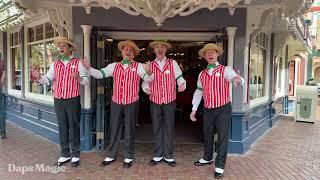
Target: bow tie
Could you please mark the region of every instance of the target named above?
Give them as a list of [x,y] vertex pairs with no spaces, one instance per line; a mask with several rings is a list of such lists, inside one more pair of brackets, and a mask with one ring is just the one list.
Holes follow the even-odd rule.
[[216,68],[218,66],[215,64],[208,64],[207,67],[208,70]]
[[132,62],[131,61],[127,59],[123,59],[121,62],[123,63],[121,64],[126,64],[130,65]]
[[61,55],[60,58],[62,61],[68,61],[72,58],[69,56],[65,56]]

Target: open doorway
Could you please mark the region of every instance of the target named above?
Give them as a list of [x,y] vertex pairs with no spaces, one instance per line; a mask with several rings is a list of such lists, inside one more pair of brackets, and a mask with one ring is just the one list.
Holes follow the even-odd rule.
[[[201,116],[196,124],[189,119],[192,106],[192,100],[193,94],[196,88],[197,79],[200,71],[204,69],[206,65],[206,61],[198,56],[198,51],[202,48],[205,43],[212,42],[219,44],[223,47],[226,53],[227,41],[222,32],[221,35],[217,36],[216,35],[206,40],[183,40],[183,37],[180,39],[169,41],[173,47],[167,51],[167,56],[177,61],[183,73],[183,75],[187,82],[187,87],[185,91],[177,94],[177,100],[176,98],[177,105],[175,125],[175,143],[187,144],[196,143],[202,143],[202,120]],[[140,105],[139,113],[139,117],[136,123],[136,142],[153,143],[152,122],[150,117],[149,100],[148,95],[144,93],[140,86],[139,101]],[[117,48],[118,42],[125,39],[133,39],[133,38],[118,37],[117,34],[109,35],[113,33],[104,32],[100,42],[106,43],[108,45],[101,46],[105,50],[99,49],[104,52],[102,56],[97,54],[96,59],[96,63],[102,60],[97,58],[101,58],[105,62],[101,68],[112,62],[117,62],[122,60],[121,55]],[[105,111],[97,112],[97,122],[103,117],[104,122],[100,122],[100,125],[104,124],[104,128],[105,140],[104,144],[108,144],[108,129],[109,117],[108,104],[110,106],[112,86],[112,78],[106,80],[105,85],[107,88],[103,98],[96,98],[96,104],[106,103]],[[134,41],[137,43],[141,51],[135,60],[142,63],[153,60],[155,59],[155,55],[152,49],[148,46],[152,39],[146,39],[141,36],[141,41],[139,37],[135,37]],[[222,56],[219,60],[221,64],[226,65],[226,56]],[[102,115],[98,115],[98,113],[105,113]],[[199,108],[200,115],[202,110]],[[97,102],[102,99],[101,103]],[[100,67],[92,65],[94,67]],[[186,37],[187,39],[191,37]]]

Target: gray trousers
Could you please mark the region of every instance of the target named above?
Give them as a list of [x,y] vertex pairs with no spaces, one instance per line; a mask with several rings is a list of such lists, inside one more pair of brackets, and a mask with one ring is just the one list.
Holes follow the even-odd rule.
[[174,124],[175,118],[176,102],[174,101],[168,104],[161,104],[161,105],[150,102],[150,108],[153,127],[154,139],[155,142],[154,157],[164,157],[167,159],[173,159],[173,152]]
[[213,156],[214,148],[214,134],[216,130],[218,136],[216,144],[216,148],[217,154],[215,161],[215,167],[219,168],[224,169],[227,157],[228,148],[229,132],[231,120],[231,114],[232,110],[231,103],[229,103],[221,107],[210,109],[204,108],[203,113],[203,126],[204,148],[204,152],[203,159],[208,161],[212,160]]
[[124,158],[131,159],[135,158],[134,157],[134,153],[135,147],[134,149],[135,131],[135,121],[138,117],[138,110],[139,102],[137,101],[131,104],[123,105],[112,102],[111,103],[110,128],[110,140],[109,144],[107,148],[107,157],[111,158],[116,159],[120,143],[121,136],[124,125]]
[[2,88],[0,88],[0,136],[4,136],[6,135],[6,131],[5,129],[6,125],[5,118],[4,100],[4,96],[2,90]]
[[[80,96],[76,97],[67,99],[54,99],[54,105],[58,121],[59,131],[61,154],[62,157],[70,157],[68,156],[75,157],[79,157],[80,155],[80,113],[81,111]],[[71,149],[71,154],[70,153],[70,147]]]

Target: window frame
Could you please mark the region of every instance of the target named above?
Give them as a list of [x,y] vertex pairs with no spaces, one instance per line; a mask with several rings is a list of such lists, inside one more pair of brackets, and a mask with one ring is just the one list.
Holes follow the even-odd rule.
[[[264,96],[256,98],[251,100],[250,97],[250,74],[249,72],[248,82],[249,86],[248,87],[248,97],[249,103],[251,108],[265,103],[268,102],[269,98],[270,85],[270,63],[268,63],[270,60],[270,47],[271,41],[270,34],[264,32],[260,32],[255,36],[251,38],[251,42],[249,50],[249,70],[250,72],[251,64],[250,66],[252,48],[256,47],[264,49],[266,53],[264,61],[265,65],[264,66]],[[261,40],[264,42],[264,45],[262,45],[258,43],[256,38],[259,38],[259,34],[262,33],[265,35]]]
[[[11,95],[15,96],[20,97],[22,96],[21,92],[22,92],[21,90],[13,89],[12,83],[13,81],[12,76],[13,72],[12,67],[11,69],[13,63],[11,57],[12,59],[12,55],[11,52],[13,48],[20,48],[22,47],[21,44],[23,40],[20,39],[20,44],[18,39],[18,45],[11,45],[11,34],[17,33],[24,33],[21,31],[21,27],[17,27],[15,28],[14,28],[10,31],[7,32],[7,40],[8,38],[7,45],[7,57],[8,61],[7,63],[6,70],[7,80],[8,94]],[[21,66],[21,70],[22,72],[22,68],[25,68]],[[17,36],[20,38],[20,34]],[[22,75],[21,77],[23,77]]]
[[[29,75],[30,77],[29,70],[30,65],[29,62],[29,47],[32,45],[41,44],[45,47],[43,48],[46,49],[45,45],[47,42],[54,41],[54,40],[56,36],[57,38],[58,34],[55,30],[54,33],[54,37],[46,39],[44,38],[46,37],[45,24],[51,22],[48,20],[42,20],[35,23],[31,23],[25,26],[25,48],[25,54],[24,54],[26,58],[25,67],[25,84],[26,82],[25,91],[25,97],[28,98],[33,99],[46,104],[52,104],[53,102],[53,94],[51,95],[34,93],[30,92],[29,81]],[[36,34],[35,27],[40,25],[44,26],[43,27],[43,38],[40,40],[36,40]],[[29,28],[34,28],[34,41],[30,42],[29,41],[28,36],[28,32]],[[47,58],[44,54],[44,62],[46,65],[46,60]],[[44,72],[45,71],[43,75],[44,75],[48,72],[45,68]],[[48,67],[50,67],[50,64],[48,64]]]
[[[275,81],[275,91],[274,98],[276,99],[285,95],[285,72],[285,60],[283,56],[282,51],[281,54],[277,56],[278,62],[274,62],[278,64],[277,68],[275,73],[277,73],[276,77],[277,77]],[[279,67],[281,66],[282,68]],[[280,84],[279,82],[280,79]],[[282,58],[282,62],[281,60]]]

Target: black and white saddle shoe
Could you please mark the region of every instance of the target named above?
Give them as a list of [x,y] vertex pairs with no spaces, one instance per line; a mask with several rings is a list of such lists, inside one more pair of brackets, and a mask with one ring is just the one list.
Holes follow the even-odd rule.
[[153,159],[148,163],[150,166],[154,166],[159,164],[162,160],[156,161]]
[[204,162],[200,162],[200,160],[199,160],[195,162],[194,163],[195,166],[201,166],[210,165],[214,162],[212,161]]
[[132,166],[133,162],[134,161],[129,161],[131,162],[124,162],[123,165],[124,168],[130,168]]
[[215,172],[214,175],[215,178],[218,179],[222,178],[224,174],[225,173],[221,173]]
[[116,159],[114,159],[110,161],[102,161],[100,164],[101,167],[104,167],[109,165],[116,161]]
[[58,166],[56,167],[62,166],[70,161],[70,159],[67,160],[62,162],[57,161],[53,166]]
[[80,164],[80,160],[73,162],[71,162],[71,167],[78,167]]
[[174,161],[169,161],[165,160],[165,161],[169,166],[174,167],[176,166],[176,162]]

